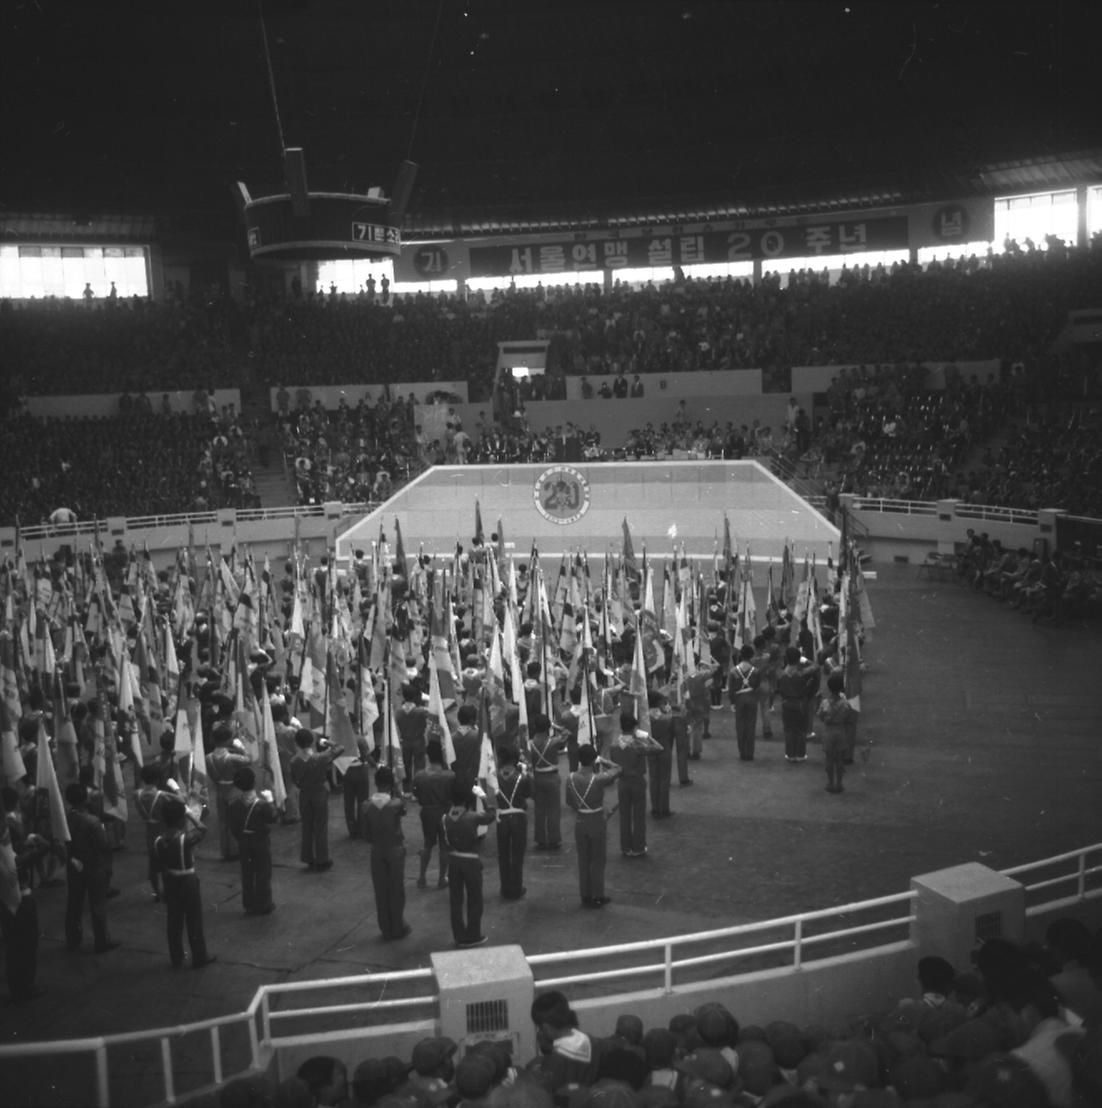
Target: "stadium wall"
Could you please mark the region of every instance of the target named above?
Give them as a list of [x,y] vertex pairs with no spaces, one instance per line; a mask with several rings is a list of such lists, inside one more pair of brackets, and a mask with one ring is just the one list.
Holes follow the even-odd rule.
[[[671,398],[690,397],[711,397],[727,395],[761,395],[763,391],[763,377],[761,369],[744,369],[661,373],[655,372],[639,375],[648,396],[660,395]],[[571,375],[565,378],[567,400],[584,401],[581,386],[583,377]],[[617,375],[610,373],[586,375],[587,379],[595,392],[606,379],[610,386]],[[594,402],[604,402],[600,397],[594,397]]]
[[[189,542],[201,553],[207,547],[227,553],[233,544],[247,546],[258,560],[268,556],[275,562],[290,555],[297,537],[301,550],[316,561],[334,545],[337,536],[365,518],[365,506],[330,503],[309,507],[238,511],[230,509],[204,513],[112,519],[68,525],[23,527],[22,535],[29,557],[50,557],[62,546],[86,551],[97,536],[108,549],[120,540],[126,548],[148,549],[157,569],[167,567]],[[861,547],[875,560],[921,562],[930,550],[951,556],[971,528],[1013,548],[1033,549],[1038,539],[1056,547],[1056,521],[1063,513],[1057,510],[1030,511],[974,506],[958,501],[922,502],[879,500],[845,496]],[[440,551],[458,536],[466,544],[473,525],[473,491],[463,504],[445,503],[443,510],[452,514],[433,523]],[[531,510],[535,475],[550,466],[512,467],[438,467],[480,481],[479,470],[498,474],[526,468],[532,473],[515,481],[526,511]],[[377,509],[364,533],[368,549],[381,524],[391,536],[402,489],[395,497]],[[0,556],[14,553],[15,528],[0,526]],[[631,498],[617,502],[612,523],[618,535],[621,517],[633,514]],[[666,534],[667,520],[657,532],[656,554],[668,554],[673,542]],[[482,508],[487,533],[494,531],[497,519],[487,499]],[[708,508],[708,535],[724,508],[721,500]],[[572,542],[560,528],[553,529],[555,551]],[[519,544],[524,536],[507,526],[507,540]],[[663,463],[639,463],[644,467],[654,467],[657,479]],[[516,545],[513,551],[526,556],[527,548]],[[710,554],[715,541],[713,536],[705,544]],[[754,555],[769,553],[761,548]],[[746,537],[735,533],[741,543]]]
[[[648,422],[658,427],[677,418],[680,399],[684,399],[686,416],[694,425],[699,419],[707,427],[713,422],[751,425],[756,418],[760,425],[773,428],[778,441],[782,430],[789,394],[741,395],[684,395],[670,392],[636,399],[594,399],[582,405],[572,400],[527,402],[524,413],[532,430],[547,430],[571,422],[583,429],[595,428],[600,434],[603,446],[621,445],[632,430],[644,428]],[[811,415],[812,393],[795,394],[798,402]],[[488,405],[469,405],[476,412],[485,409]],[[464,418],[464,427],[473,426]]]
[[[394,384],[378,384],[352,383],[328,385],[287,386],[292,410],[297,407],[297,394],[300,387],[306,388],[310,395],[310,406],[320,400],[326,410],[337,410],[342,399],[351,406],[357,406],[362,398],[367,398],[373,405],[381,396],[388,395],[405,398],[412,394],[419,404],[427,404],[426,397],[433,393],[450,393],[457,396],[465,403],[468,398],[468,383],[464,380],[438,380],[425,382],[402,382]],[[269,391],[269,411],[278,412],[278,396],[281,387],[271,387]]]
[[[27,397],[23,398],[23,405],[29,415],[42,418],[94,418],[114,417],[119,415],[119,400],[122,393],[108,394],[94,394]],[[191,414],[195,412],[195,389],[190,391],[156,392],[148,393],[155,414],[161,414],[163,399],[167,395],[170,408],[175,413]],[[234,404],[237,411],[241,411],[241,397],[239,388],[213,390],[218,411],[229,404]]]
[[[964,380],[974,375],[982,381],[990,374],[999,374],[1000,362],[996,359],[972,361],[950,362],[927,362],[921,363],[930,371],[924,386],[930,389],[943,389],[946,384],[946,370],[955,369]],[[794,366],[791,371],[791,384],[794,392],[821,392],[826,390],[843,369],[860,368],[856,362],[844,365]]]

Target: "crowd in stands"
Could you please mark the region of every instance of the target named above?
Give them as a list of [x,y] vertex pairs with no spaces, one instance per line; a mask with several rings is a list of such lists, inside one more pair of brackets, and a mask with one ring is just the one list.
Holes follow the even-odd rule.
[[991,373],[983,383],[973,374],[966,381],[955,367],[946,367],[944,389],[929,386],[930,368],[919,364],[843,368],[827,390],[829,412],[816,427],[809,455],[840,477],[841,491],[867,496],[918,500],[960,495],[957,486],[963,479],[958,468],[969,451],[1022,409],[1022,399],[1011,380],[1002,381]]
[[174,287],[161,302],[143,298],[76,302],[52,299],[33,302],[17,311],[9,300],[0,302],[0,341],[9,389],[19,396],[176,391],[221,384],[236,384],[246,340],[242,315],[232,298],[200,292],[189,298]]
[[531,428],[524,410],[501,421],[486,421],[484,412],[469,436],[458,421],[455,431],[422,446],[421,454],[428,464],[481,464],[645,460],[669,458],[733,459],[769,455],[776,445],[788,446],[790,436],[786,433],[776,438],[771,428],[761,425],[759,419],[737,427],[731,420],[724,423],[691,419],[683,402],[674,407],[670,419],[657,425],[649,420],[643,427],[630,430],[622,442],[606,443],[593,423],[587,428],[572,422],[542,429]]
[[[498,410],[522,416],[486,436],[463,430],[458,443],[431,433],[421,442],[413,419],[384,428],[360,427],[333,462],[333,443],[324,435],[315,458],[316,427],[284,430],[292,436],[301,500],[347,499],[418,461],[540,461],[558,457],[554,431],[534,435],[522,424],[525,403],[563,395],[565,374],[581,375],[584,402],[646,395],[650,373],[761,367],[769,389],[788,388],[788,368],[795,364],[854,364],[865,368],[843,371],[829,393],[829,415],[813,428],[808,421],[775,429],[706,426],[677,419],[636,429],[624,443],[601,443],[592,431],[582,432],[580,458],[649,457],[683,451],[711,457],[768,454],[773,448],[837,472],[842,491],[909,499],[955,496],[974,502],[1030,507],[1056,503],[1077,512],[1099,512],[1099,453],[1089,427],[1073,426],[1016,432],[989,464],[961,472],[966,454],[996,429],[1054,392],[1040,368],[1069,308],[1085,305],[1102,285],[1102,249],[1001,254],[922,267],[905,264],[847,269],[833,285],[824,273],[769,274],[757,285],[735,279],[685,279],[641,287],[567,286],[453,296],[308,294],[279,300],[251,294],[238,301],[208,292],[188,298],[176,290],[160,304],[139,299],[80,304],[50,301],[0,310],[0,338],[11,387],[24,395],[111,390],[136,395],[254,381],[289,382],[299,391],[316,384],[466,380],[472,397],[499,400]],[[496,343],[537,337],[550,340],[548,374],[495,385]],[[945,390],[929,390],[920,364],[996,356],[1015,372],[982,383],[950,376]],[[176,511],[220,496],[208,479],[207,488],[169,502],[147,486],[142,495]],[[231,503],[240,489],[220,490]]]
[[756,286],[746,280],[689,278],[636,288],[618,283],[607,292],[595,285],[433,296],[421,293],[387,299],[324,292],[278,300],[251,293],[241,302],[206,292],[188,300],[175,291],[165,302],[121,301],[94,305],[46,301],[0,312],[0,342],[21,395],[79,392],[95,379],[98,391],[158,391],[198,385],[234,386],[246,362],[268,383],[291,381],[305,385],[467,379],[475,399],[489,394],[498,341],[546,338],[552,341],[550,374],[587,374],[599,398],[606,375],[613,398],[620,378],[662,372],[760,367],[770,375],[773,388],[786,388],[787,367],[803,364],[864,364],[964,360],[993,357],[1032,362],[1048,349],[1070,310],[1090,302],[1102,278],[1102,250],[995,255],[947,263],[847,268],[833,285],[824,272],[799,271],[786,281],[769,274]]
[[1012,427],[1005,441],[996,449],[985,450],[979,467],[968,475],[968,487],[957,494],[975,503],[1013,506],[1028,509],[1059,507],[1075,515],[1102,516],[1102,425],[1097,412],[1078,407],[1049,421],[1038,420]]
[[[1031,383],[1019,364],[1001,377],[990,373],[982,382],[973,374],[966,381],[954,367],[945,367],[945,388],[928,388],[929,368],[919,365],[843,368],[828,389],[829,414],[820,421],[806,453],[790,443],[781,449],[810,469],[812,462],[838,477],[839,490],[865,496],[910,500],[959,499],[968,503],[1035,509],[1057,506],[1073,514],[1102,515],[1102,449],[1097,412],[1082,405],[1032,407],[1026,402]],[[992,437],[1004,439],[998,446],[989,441]]]
[[1034,551],[1004,547],[1001,541],[969,528],[966,542],[957,559],[956,572],[971,587],[1031,616],[1034,622],[1045,622],[1059,625],[1073,618],[1096,611],[1102,603],[1102,566],[1078,542],[1068,551]]
[[327,412],[320,400],[309,406],[309,396],[299,397],[300,406],[293,409],[283,402],[281,389],[279,424],[284,456],[294,479],[299,504],[314,504],[332,501],[351,503],[386,500],[397,486],[407,481],[420,458],[414,420],[417,407],[411,398],[390,400],[383,396],[373,405],[365,397],[353,408],[342,398],[336,410]]
[[1095,1108],[1102,1100],[1102,942],[1080,921],[1065,917],[1049,925],[1045,943],[1021,946],[1002,939],[989,939],[973,953],[974,969],[960,973],[944,958],[927,954],[917,962],[917,989],[886,1010],[827,1028],[780,1020],[761,1025],[740,1020],[725,1004],[712,1000],[649,1029],[637,1013],[620,1014],[609,1037],[594,1036],[560,991],[537,993],[531,1008],[538,1050],[533,1058],[514,1058],[510,1042],[479,1042],[461,1055],[457,1042],[442,1036],[420,1040],[408,1056],[371,1057],[350,1068],[332,1055],[311,1056],[278,1086],[263,1077],[246,1077],[222,1087],[218,1108],[260,1108],[276,1104],[304,1108],[438,1108],[442,1105],[496,1108],[969,1108]]
[[178,415],[156,413],[138,398],[123,416],[104,418],[37,418],[24,413],[6,420],[0,440],[0,465],[6,477],[0,485],[0,522],[7,524],[66,523],[98,519],[258,506],[249,458],[249,441],[236,413]]

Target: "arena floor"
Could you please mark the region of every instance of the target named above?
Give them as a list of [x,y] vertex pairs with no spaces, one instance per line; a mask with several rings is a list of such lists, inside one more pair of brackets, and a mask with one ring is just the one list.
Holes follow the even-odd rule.
[[[1000,869],[1102,840],[1102,626],[1075,622],[1058,629],[1034,626],[1023,615],[957,584],[920,581],[913,566],[887,565],[868,586],[877,622],[866,649],[867,669],[859,755],[842,796],[827,795],[817,746],[802,767],[785,764],[780,741],[762,743],[752,765],[737,761],[731,712],[718,713],[692,788],[673,788],[674,819],[649,824],[650,856],[634,860],[621,858],[612,823],[608,883],[612,904],[601,913],[580,911],[570,826],[561,854],[528,854],[525,900],[500,900],[491,837],[487,848],[485,929],[491,942],[520,942],[529,953],[639,939],[769,918],[904,891],[912,875],[972,860]],[[43,932],[38,980],[44,994],[25,1006],[0,1005],[0,1041],[66,1038],[174,1025],[244,1008],[259,984],[425,966],[431,951],[451,946],[446,892],[414,888],[420,833],[415,814],[407,818],[409,940],[383,944],[377,933],[365,844],[347,839],[339,797],[330,811],[334,868],[326,874],[304,873],[297,861],[298,827],[276,830],[275,914],[251,919],[241,914],[237,865],[215,860],[216,844],[207,843],[200,865],[208,944],[220,961],[202,972],[172,972],[166,952],[164,909],[149,898],[140,827],[131,826],[131,848],[116,856],[116,883],[123,893],[109,902],[110,931],[123,947],[106,956],[66,953],[63,929],[64,887],[37,892]]]

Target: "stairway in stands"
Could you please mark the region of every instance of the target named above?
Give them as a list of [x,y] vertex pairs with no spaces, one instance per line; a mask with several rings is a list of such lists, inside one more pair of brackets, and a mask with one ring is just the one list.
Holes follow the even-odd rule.
[[294,484],[288,476],[282,453],[278,429],[270,409],[268,388],[262,386],[251,385],[241,387],[241,418],[252,442],[251,459],[255,488],[262,508],[278,508],[296,504]]

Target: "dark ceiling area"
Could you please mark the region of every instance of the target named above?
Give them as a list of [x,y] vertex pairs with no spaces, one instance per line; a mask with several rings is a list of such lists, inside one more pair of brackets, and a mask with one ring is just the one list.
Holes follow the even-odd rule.
[[408,210],[413,222],[537,216],[601,217],[665,203],[753,203],[882,189],[913,196],[937,193],[946,173],[960,175],[995,161],[1047,157],[1102,144],[1096,75],[1102,3],[1048,3],[717,3],[682,0],[227,0],[177,4],[73,0],[17,0],[4,6],[0,73],[5,119],[0,211],[152,212],[193,223],[233,220],[232,182],[243,179],[254,196],[281,189],[280,145],[304,147],[311,189],[389,191],[403,158],[421,166]]

